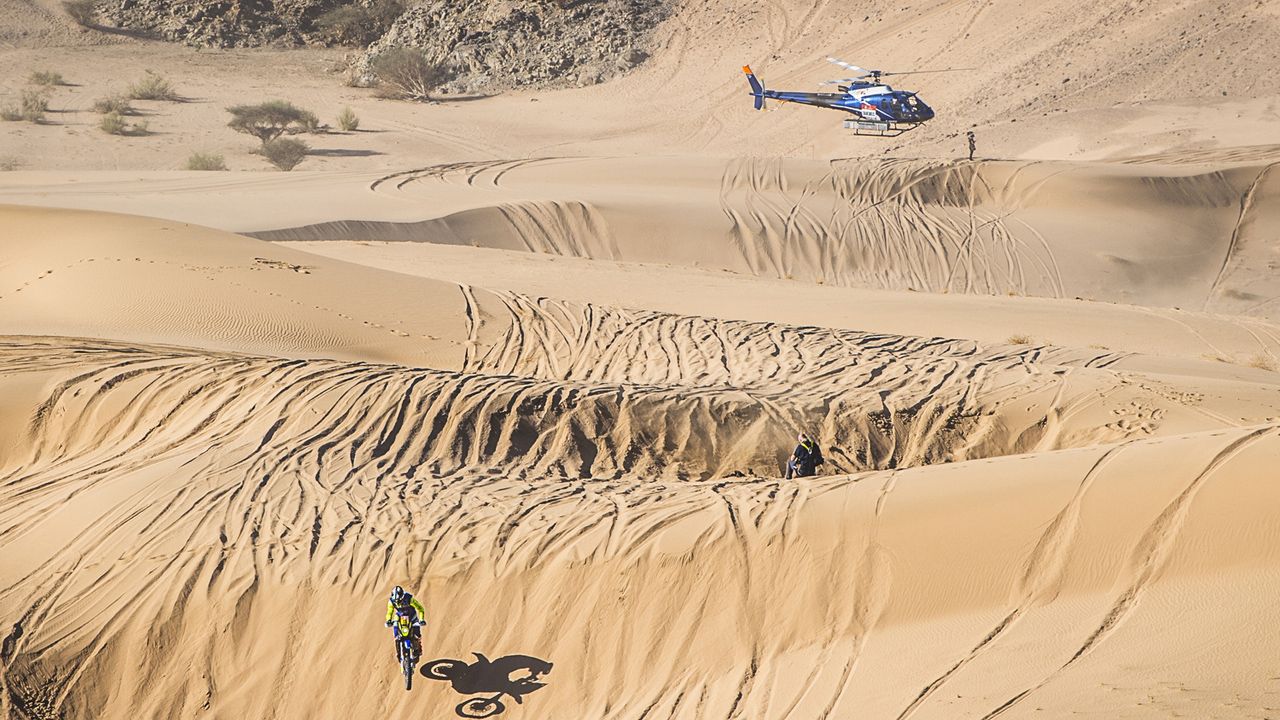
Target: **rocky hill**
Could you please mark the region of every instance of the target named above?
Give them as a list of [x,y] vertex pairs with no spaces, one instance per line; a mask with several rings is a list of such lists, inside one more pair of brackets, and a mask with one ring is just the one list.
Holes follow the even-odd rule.
[[107,0],[98,6],[99,15],[117,27],[149,33],[167,40],[205,47],[252,47],[273,44],[298,45],[325,42],[316,21],[322,14],[342,4],[333,0],[146,0]]
[[668,15],[668,3],[639,0],[499,0],[479,3],[462,0],[434,0],[406,11],[382,38],[370,46],[360,69],[366,74],[369,61],[390,47],[403,46],[421,48],[432,61],[452,67],[456,74],[452,89],[464,91],[491,91],[523,86],[555,86],[588,85],[607,80],[637,65],[649,56],[651,31]]
[[367,37],[367,24],[360,29],[372,43],[355,69],[368,78],[370,60],[392,46],[420,47],[430,59],[454,69],[453,91],[494,91],[523,86],[562,86],[595,84],[625,71],[648,57],[651,32],[668,13],[668,3],[631,0],[432,0],[386,15],[387,2],[364,0],[355,3],[329,0],[107,0],[98,7],[101,18],[118,27],[150,33],[168,40],[206,47],[329,44],[342,37],[324,18],[335,10],[376,13],[390,28]]

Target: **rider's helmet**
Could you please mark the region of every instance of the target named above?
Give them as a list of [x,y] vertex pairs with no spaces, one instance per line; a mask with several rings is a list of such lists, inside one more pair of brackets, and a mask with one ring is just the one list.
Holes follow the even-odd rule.
[[397,585],[393,589],[390,596],[390,600],[393,605],[400,605],[404,604],[406,594],[402,587]]

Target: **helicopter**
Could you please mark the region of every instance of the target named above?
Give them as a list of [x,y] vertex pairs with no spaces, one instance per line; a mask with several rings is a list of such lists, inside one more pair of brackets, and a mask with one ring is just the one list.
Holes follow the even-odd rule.
[[854,130],[854,134],[894,137],[918,127],[935,116],[934,111],[914,92],[895,90],[880,80],[885,77],[900,75],[955,71],[950,69],[896,72],[866,69],[828,56],[827,61],[853,72],[853,77],[827,81],[823,85],[837,85],[838,93],[825,92],[815,93],[767,90],[748,65],[743,67],[754,98],[755,110],[764,109],[766,99],[770,99],[844,111],[854,116],[844,120],[844,128]]

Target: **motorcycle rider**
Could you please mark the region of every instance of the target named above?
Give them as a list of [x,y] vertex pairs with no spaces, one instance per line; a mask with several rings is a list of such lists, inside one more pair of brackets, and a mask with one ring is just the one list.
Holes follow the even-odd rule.
[[798,444],[787,464],[785,478],[790,479],[797,477],[807,477],[815,475],[817,471],[817,466],[825,462],[818,444],[804,432],[800,432],[797,438]]
[[421,635],[420,628],[425,626],[425,610],[422,603],[398,585],[393,588],[388,601],[385,626],[393,629],[393,637],[396,638],[397,662],[399,658],[398,628],[394,627],[397,622],[397,616],[404,616],[410,624],[411,631],[411,643],[415,657],[421,657]]

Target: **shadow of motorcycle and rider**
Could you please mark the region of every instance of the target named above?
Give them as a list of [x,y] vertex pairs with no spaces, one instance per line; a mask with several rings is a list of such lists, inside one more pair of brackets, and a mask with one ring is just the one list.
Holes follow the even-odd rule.
[[505,695],[521,705],[524,696],[545,686],[539,679],[552,671],[552,663],[526,655],[508,655],[492,660],[480,653],[472,652],[476,659],[474,663],[445,658],[430,661],[422,665],[420,672],[424,677],[449,682],[455,691],[464,695],[483,695],[463,701],[455,709],[459,716],[469,718],[484,718],[502,713],[506,709],[501,699]]

